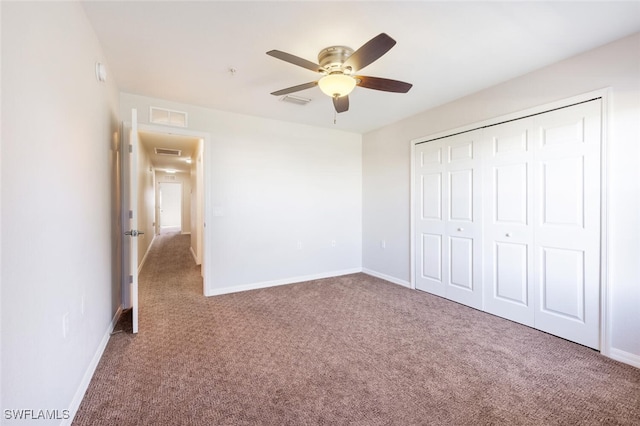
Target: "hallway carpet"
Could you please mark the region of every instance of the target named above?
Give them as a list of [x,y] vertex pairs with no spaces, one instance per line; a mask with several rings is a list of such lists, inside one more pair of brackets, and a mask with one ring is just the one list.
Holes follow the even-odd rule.
[[609,359],[585,347],[552,336],[422,292],[414,291],[362,274],[358,274],[207,298],[203,296],[199,271],[189,253],[189,236],[173,234],[158,236],[140,278],[140,334],[125,332],[112,336],[76,416],[74,425],[505,425],[640,425],[640,370]]

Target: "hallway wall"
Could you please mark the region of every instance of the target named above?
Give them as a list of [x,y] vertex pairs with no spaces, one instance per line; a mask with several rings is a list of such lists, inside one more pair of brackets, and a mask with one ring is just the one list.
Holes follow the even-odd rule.
[[202,153],[204,141],[200,140],[197,151],[194,155],[193,162],[190,171],[191,192],[190,196],[191,216],[190,214],[191,226],[191,250],[197,264],[201,264],[202,260],[202,246],[203,228],[202,224],[203,206],[203,158]]
[[137,171],[138,179],[138,224],[137,229],[145,233],[135,238],[138,244],[138,266],[141,267],[144,259],[151,246],[155,235],[155,224],[156,220],[155,207],[156,200],[155,185],[155,171],[152,165],[148,152],[139,145],[138,156],[138,167]]

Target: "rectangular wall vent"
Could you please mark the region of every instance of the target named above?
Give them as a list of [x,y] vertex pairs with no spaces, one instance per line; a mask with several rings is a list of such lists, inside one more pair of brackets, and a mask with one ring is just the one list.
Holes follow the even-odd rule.
[[295,104],[300,105],[304,105],[308,104],[311,100],[312,99],[304,98],[299,96],[291,95],[284,95],[280,100],[284,102],[294,103]]
[[175,156],[179,157],[181,154],[181,150],[176,149],[164,148],[155,147],[154,150],[155,153],[160,155]]
[[173,126],[178,127],[187,127],[187,113],[185,112],[155,107],[150,107],[150,122],[152,123]]

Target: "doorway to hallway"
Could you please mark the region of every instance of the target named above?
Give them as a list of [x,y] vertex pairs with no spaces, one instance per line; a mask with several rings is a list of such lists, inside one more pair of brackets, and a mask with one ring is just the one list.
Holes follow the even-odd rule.
[[[127,171],[128,180],[135,178],[133,185],[137,190],[131,198],[137,201],[133,209],[123,207],[122,212],[123,223],[135,211],[134,215],[137,219],[136,238],[131,245],[136,247],[138,253],[134,256],[122,256],[121,262],[126,258],[131,257],[130,266],[126,271],[135,271],[136,276],[140,273],[145,273],[154,247],[161,242],[163,236],[178,235],[187,245],[187,253],[200,278],[201,294],[207,294],[207,269],[204,261],[205,243],[204,233],[205,189],[205,151],[210,139],[207,133],[183,129],[171,129],[161,126],[136,123],[136,129],[129,133],[135,133],[138,143],[134,145],[127,143],[122,143],[123,159],[127,153],[131,155],[131,163],[137,167]],[[133,296],[127,297],[131,291],[130,273],[122,273],[122,307],[124,311],[135,308]],[[133,109],[132,114],[132,123],[123,123],[123,134],[138,120]],[[160,205],[160,197],[164,198],[164,203]],[[138,293],[136,284],[135,301]]]

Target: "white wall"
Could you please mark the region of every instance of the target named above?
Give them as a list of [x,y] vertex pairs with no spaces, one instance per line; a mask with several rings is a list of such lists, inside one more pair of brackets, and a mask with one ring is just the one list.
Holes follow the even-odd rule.
[[[6,419],[4,409],[65,410],[80,402],[82,386],[100,349],[120,302],[118,261],[119,249],[117,171],[118,92],[112,80],[105,84],[95,81],[95,61],[105,61],[101,48],[80,4],[76,2],[54,3],[2,2],[2,137],[1,141],[2,295],[1,318],[2,399],[1,403],[3,424],[31,424]],[[63,316],[69,313],[69,333],[63,339]],[[43,425],[60,424],[60,420],[36,422]]]
[[[420,114],[363,136],[363,267],[406,281],[410,280],[410,140],[541,105],[610,86],[612,91],[609,115],[608,163],[609,195],[609,281],[611,296],[612,355],[640,365],[640,268],[640,170],[638,166],[640,138],[640,33],[631,36]],[[380,249],[380,239],[387,239],[386,249]]]
[[[0,194],[2,193],[2,140],[2,105],[0,101]],[[0,350],[0,409],[4,408],[3,401],[3,387],[2,364],[2,350]],[[2,235],[2,198],[0,195],[0,236]],[[2,287],[3,283],[2,279],[2,275],[0,272],[0,309],[2,305]],[[2,345],[1,329],[2,331],[2,316],[0,311],[0,349]],[[0,271],[2,271],[2,245],[0,242]],[[2,80],[2,56],[0,53],[0,83]],[[1,25],[0,27],[0,51],[1,53],[2,41],[2,36]],[[0,26],[2,21],[2,6],[0,3]],[[0,84],[0,100],[2,99],[2,84]]]
[[197,150],[192,159],[193,161],[190,171],[191,193],[190,199],[191,213],[191,250],[197,264],[201,264],[202,255],[203,213],[203,200],[204,198],[202,184],[203,186],[203,140],[199,141]]
[[189,112],[189,129],[210,133],[210,142],[205,147],[205,189],[209,197],[205,215],[206,225],[204,253],[211,273],[210,294],[240,290],[270,283],[281,283],[306,277],[357,270],[361,268],[361,135],[235,114],[121,93],[121,111],[127,112],[135,106],[141,123],[148,123],[148,111],[150,105]]

